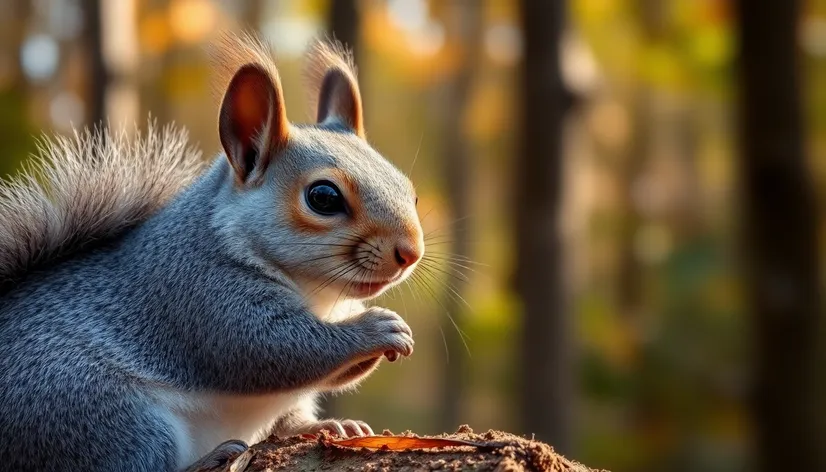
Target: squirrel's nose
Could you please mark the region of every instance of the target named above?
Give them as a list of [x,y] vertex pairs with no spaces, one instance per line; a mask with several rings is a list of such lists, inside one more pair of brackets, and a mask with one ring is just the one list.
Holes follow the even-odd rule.
[[404,245],[400,245],[395,248],[394,255],[396,261],[400,268],[404,269],[416,263],[422,256],[421,252],[418,248]]

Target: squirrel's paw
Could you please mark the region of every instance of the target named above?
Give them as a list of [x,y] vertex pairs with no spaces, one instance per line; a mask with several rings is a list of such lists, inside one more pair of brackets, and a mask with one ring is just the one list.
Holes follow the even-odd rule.
[[315,434],[324,431],[342,438],[368,436],[374,435],[373,431],[369,425],[362,421],[348,420],[327,419],[318,421],[309,425],[304,429],[306,433]]
[[406,357],[412,355],[414,343],[411,329],[402,317],[393,311],[379,307],[372,307],[356,317],[351,322],[360,329],[368,342],[375,346],[376,351],[383,352],[389,361],[394,361],[400,356]]

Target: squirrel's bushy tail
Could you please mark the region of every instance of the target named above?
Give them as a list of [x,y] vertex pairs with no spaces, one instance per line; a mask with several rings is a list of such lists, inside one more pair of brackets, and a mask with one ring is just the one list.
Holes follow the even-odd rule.
[[33,161],[20,175],[9,182],[0,182],[0,294],[9,290],[29,272],[76,253],[87,250],[124,234],[127,230],[144,221],[198,176],[204,166],[200,152],[190,145],[185,130],[169,126],[159,130],[151,120],[147,131],[130,140],[124,132],[114,132],[106,128],[78,131],[69,137],[44,137],[38,144],[38,150]]

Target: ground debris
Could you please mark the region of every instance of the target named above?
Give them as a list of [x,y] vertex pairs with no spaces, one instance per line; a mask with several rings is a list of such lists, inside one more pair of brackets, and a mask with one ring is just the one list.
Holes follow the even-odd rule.
[[499,431],[490,431],[478,435],[466,426],[461,426],[456,433],[433,436],[418,436],[408,431],[396,436],[385,430],[381,435],[368,438],[340,439],[326,434],[297,436],[286,438],[271,437],[251,448],[255,453],[243,472],[286,471],[348,471],[383,472],[397,471],[408,472],[429,471],[462,472],[469,471],[514,472],[542,471],[555,472],[596,472],[589,468],[556,454],[549,445]]

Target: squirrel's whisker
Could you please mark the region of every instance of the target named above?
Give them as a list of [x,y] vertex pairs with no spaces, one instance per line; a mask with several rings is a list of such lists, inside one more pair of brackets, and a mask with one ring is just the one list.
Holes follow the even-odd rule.
[[[461,296],[455,288],[451,284],[444,282],[446,283],[441,284],[448,290],[447,295],[457,302],[460,302],[473,312],[474,308],[467,302],[465,298]],[[425,266],[422,272],[424,276],[428,277],[435,282],[438,282],[438,279],[430,267]]]
[[351,248],[354,246],[347,244],[343,244],[321,243],[280,243],[279,246],[314,246],[337,247],[346,247]]
[[318,292],[324,288],[326,284],[334,282],[339,273],[343,272],[350,267],[358,264],[358,261],[350,260],[339,265],[325,270],[331,274],[322,280],[314,289],[311,293],[312,295]]
[[474,270],[471,268],[462,264],[471,264],[480,267],[491,267],[487,264],[482,263],[463,257],[445,253],[431,253],[424,255],[422,259],[433,260],[459,266],[469,270]]
[[435,229],[431,230],[424,235],[425,239],[429,236],[437,232],[450,228],[455,225],[455,224],[472,218],[472,215],[467,215],[462,217],[458,218],[446,223],[439,227]]
[[322,260],[330,258],[342,256],[345,256],[349,253],[340,253],[330,254],[309,259],[300,261],[292,265],[293,267],[297,267],[304,264],[308,263]]
[[464,265],[455,261],[437,260],[428,260],[427,263],[432,264],[442,267],[446,266],[450,270],[455,272],[467,276],[464,271],[470,272],[477,275],[483,275],[483,273],[478,271],[473,268]]
[[424,222],[424,221],[431,212],[435,209],[435,206],[432,206],[425,214],[425,215],[420,218],[420,224]]
[[448,276],[465,282],[469,282],[470,280],[464,273],[460,272],[455,269],[451,268],[448,270],[442,268],[436,265],[434,262],[422,260],[420,263],[422,267],[431,269],[439,272]]
[[[342,265],[347,264],[349,260],[340,261],[336,258],[331,260],[322,260],[316,268],[315,266],[315,270],[321,270],[325,272],[325,273],[334,270],[338,270]],[[290,267],[299,270],[303,270],[302,264],[297,264]]]
[[417,149],[415,153],[414,158],[410,167],[407,173],[408,176],[412,176],[412,172],[419,156],[423,139],[424,131],[422,131],[419,142],[417,146]]
[[415,275],[414,280],[419,281],[420,287],[424,288],[424,289],[439,306],[443,309],[449,320],[460,336],[460,338],[469,356],[470,356],[470,350],[466,339],[467,335],[458,325],[453,317],[428,282],[424,282],[422,276],[423,273],[411,274]]
[[328,286],[337,281],[339,277],[346,273],[349,269],[357,266],[359,262],[355,261],[351,261],[342,266],[332,269],[333,274],[328,277],[313,290],[309,295],[314,295],[318,293]]
[[[349,289],[352,283],[352,280],[348,280],[348,281],[339,293],[336,298],[335,301],[331,306],[330,312],[327,316],[331,315],[333,310],[334,310],[338,303],[342,295],[345,291],[346,290],[347,291],[347,295],[349,295]],[[361,273],[357,272],[357,275]]]
[[312,291],[311,296],[319,292],[335,282],[348,273],[354,268],[358,267],[364,259],[356,259],[347,264],[344,269],[339,270],[335,273],[323,284]]
[[379,247],[369,242],[365,239],[360,236],[351,233],[347,233],[347,235],[351,238],[348,240],[358,243],[364,244],[374,249],[379,250]]
[[[432,241],[436,241],[442,239],[453,239],[456,235],[465,233],[472,230],[474,228],[467,226],[469,227],[464,227],[452,229],[440,229],[432,231],[423,236],[425,242]],[[474,234],[471,236],[475,236],[475,232]]]

